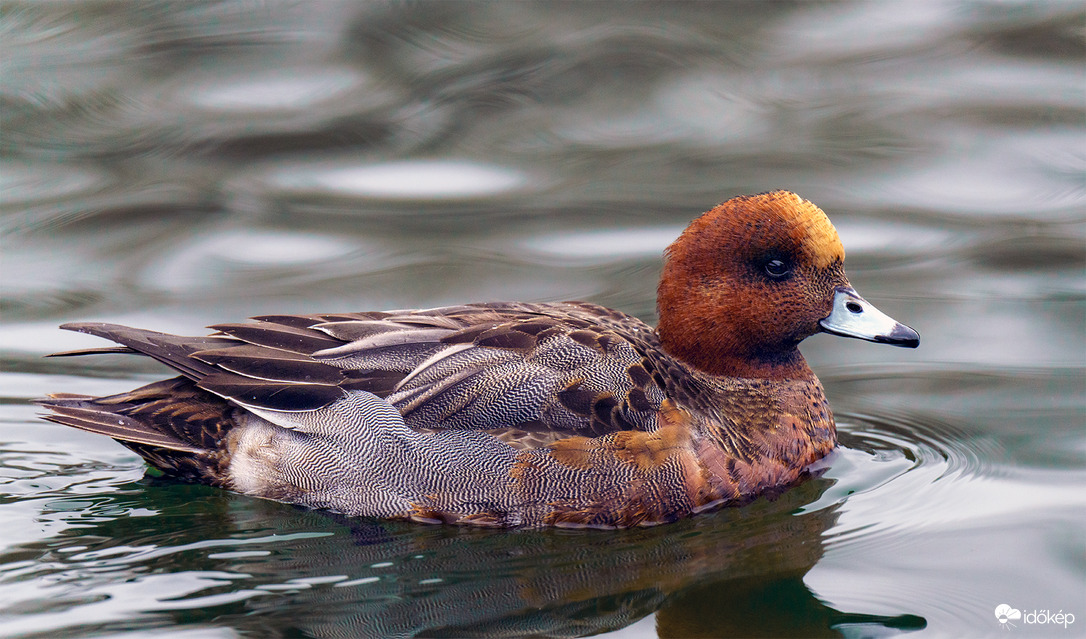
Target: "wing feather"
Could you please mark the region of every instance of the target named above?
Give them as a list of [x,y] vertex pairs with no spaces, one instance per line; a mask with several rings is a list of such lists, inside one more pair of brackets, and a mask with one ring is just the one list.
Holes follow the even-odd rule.
[[306,354],[310,354],[316,351],[340,346],[342,342],[324,334],[307,328],[299,328],[265,321],[263,322],[214,325],[209,327],[231,337],[254,345]]
[[185,337],[105,323],[84,322],[63,324],[62,329],[90,334],[110,340],[141,354],[149,356],[171,367],[191,379],[198,379],[214,371],[214,367],[189,357],[196,351],[216,348],[233,343],[234,341],[217,337]]
[[221,371],[207,376],[198,382],[199,387],[234,403],[249,408],[260,408],[285,412],[300,412],[320,409],[334,402],[344,396],[344,391],[339,385],[283,382],[263,379],[258,379]]
[[267,348],[249,344],[241,344],[213,350],[197,351],[192,354],[193,358],[226,371],[251,378],[280,382],[297,382],[335,385],[345,380],[346,376],[343,370],[298,353]]
[[[386,398],[403,416],[408,426],[420,430],[451,429],[485,430],[518,447],[542,446],[570,435],[596,436],[619,430],[654,430],[664,391],[644,354],[658,348],[653,330],[634,318],[582,303],[527,304],[495,303],[412,311],[311,315],[265,315],[252,322],[212,326],[220,333],[207,337],[181,337],[104,324],[65,325],[70,329],[98,335],[122,344],[123,352],[138,352],[162,361],[196,382],[196,387],[244,408],[289,412],[317,410],[358,389]],[[56,417],[67,421],[90,420],[70,403]],[[168,442],[157,440],[143,444],[167,447]]]

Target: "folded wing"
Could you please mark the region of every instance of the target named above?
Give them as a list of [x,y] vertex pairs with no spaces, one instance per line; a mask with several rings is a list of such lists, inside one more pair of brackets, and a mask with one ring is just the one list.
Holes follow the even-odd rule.
[[209,337],[182,337],[114,325],[90,323],[70,324],[63,327],[104,337],[126,347],[108,352],[138,352],[169,365],[203,389],[233,404],[261,413],[318,411],[357,389],[382,397],[398,410],[409,427],[418,431],[471,429],[488,431],[517,448],[535,448],[572,435],[593,437],[620,430],[654,430],[664,392],[651,373],[645,350],[653,348],[654,333],[639,320],[588,304],[480,304],[414,311],[324,315],[282,315],[257,317],[254,322],[213,326],[219,333]]

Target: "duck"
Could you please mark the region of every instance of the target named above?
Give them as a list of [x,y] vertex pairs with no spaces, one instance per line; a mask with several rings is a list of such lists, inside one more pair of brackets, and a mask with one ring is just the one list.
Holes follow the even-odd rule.
[[124,353],[150,357],[172,369],[177,376],[104,398],[59,392],[37,401],[49,410],[46,420],[113,438],[167,475],[252,496],[353,516],[501,528],[533,527],[622,528],[662,524],[725,506],[741,506],[760,497],[772,497],[816,474],[815,465],[837,446],[835,422],[822,386],[797,347],[807,336],[823,333],[910,348],[919,346],[919,333],[881,313],[852,287],[844,271],[845,252],[836,230],[822,209],[788,190],[731,198],[696,218],[666,250],[657,292],[657,327],[625,313],[587,302],[487,302],[425,309],[253,317],[245,322],[214,325],[210,336],[188,337],[93,321],[65,324],[61,328],[105,338],[116,345],[54,354]]

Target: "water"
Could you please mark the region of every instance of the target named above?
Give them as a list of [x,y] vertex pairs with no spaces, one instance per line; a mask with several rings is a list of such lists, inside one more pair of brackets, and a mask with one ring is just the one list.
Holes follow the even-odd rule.
[[[1086,277],[1086,12],[1074,2],[1004,2],[628,4],[105,3],[7,2],[0,11],[0,199],[3,232],[0,256],[0,635],[27,637],[423,636],[427,635],[824,636],[1081,636],[1086,628]],[[885,312],[921,330],[922,347],[912,352],[817,335],[803,346],[837,413],[842,443],[823,476],[778,498],[647,530],[604,532],[466,530],[353,520],[147,476],[139,458],[107,439],[42,422],[29,400],[53,391],[101,394],[126,390],[164,375],[156,364],[134,358],[41,359],[45,353],[98,343],[55,328],[64,321],[101,319],[179,333],[263,313],[351,311],[504,299],[588,299],[652,320],[660,252],[692,217],[727,197],[774,188],[793,189],[826,209],[842,234],[852,283]],[[1040,610],[1076,615],[1070,625],[1026,623]],[[1022,611],[1013,629],[994,617],[1000,603]]]

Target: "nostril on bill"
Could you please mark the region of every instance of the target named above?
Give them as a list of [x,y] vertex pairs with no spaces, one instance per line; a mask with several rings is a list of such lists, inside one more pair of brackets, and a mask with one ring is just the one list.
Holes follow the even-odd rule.
[[846,309],[855,314],[863,313],[863,308],[859,303],[853,302],[847,302],[845,305]]

